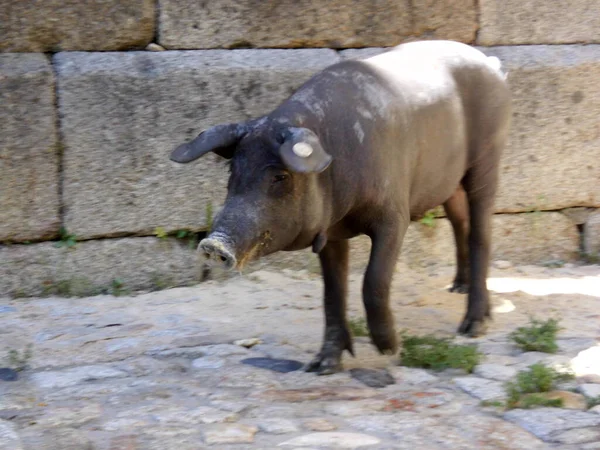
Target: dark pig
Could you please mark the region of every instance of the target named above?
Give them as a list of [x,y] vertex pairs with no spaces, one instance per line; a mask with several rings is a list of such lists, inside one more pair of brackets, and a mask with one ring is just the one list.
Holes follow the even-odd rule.
[[383,353],[396,352],[398,343],[389,302],[390,284],[403,238],[410,222],[442,203],[455,233],[457,270],[451,291],[468,294],[467,311],[457,331],[473,337],[482,334],[491,313],[486,281],[490,255],[491,218],[498,180],[499,160],[507,138],[511,113],[510,94],[497,58],[489,57],[467,45],[449,41],[424,41],[404,44],[371,59],[341,61],[316,74],[270,114],[242,123],[216,125],[172,151],[171,160],[184,164],[212,152],[232,161],[225,206],[215,219],[211,233],[198,246],[203,253],[231,268],[240,268],[250,260],[282,250],[291,251],[311,247],[319,255],[324,281],[325,332],[322,349],[306,369],[323,375],[340,370],[342,350],[354,351],[345,316],[349,250],[348,239],[364,233],[371,238],[372,246],[363,286],[363,299],[372,343]]

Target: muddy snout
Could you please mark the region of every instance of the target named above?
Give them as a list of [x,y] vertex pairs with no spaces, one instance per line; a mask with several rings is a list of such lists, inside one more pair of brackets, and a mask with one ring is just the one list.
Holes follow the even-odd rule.
[[209,237],[201,241],[198,247],[198,251],[202,252],[207,261],[222,265],[228,269],[232,269],[237,265],[237,261],[232,250],[230,250],[226,244],[220,240]]

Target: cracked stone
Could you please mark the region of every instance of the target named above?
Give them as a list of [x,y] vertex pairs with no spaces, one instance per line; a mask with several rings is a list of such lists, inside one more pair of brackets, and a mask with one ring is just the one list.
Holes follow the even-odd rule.
[[339,448],[358,448],[377,444],[381,441],[373,436],[357,433],[333,432],[324,432],[320,433],[315,433],[297,437],[279,444],[279,446],[298,447],[312,447]]
[[469,394],[483,401],[499,400],[503,400],[506,395],[504,384],[498,381],[490,380],[484,378],[474,377],[462,377],[453,379],[456,385]]
[[127,373],[123,371],[115,369],[109,366],[97,365],[91,365],[56,371],[39,372],[31,375],[31,379],[39,388],[46,389],[54,389],[77,385],[83,382],[115,378],[127,377]]
[[220,444],[252,443],[254,440],[254,436],[258,430],[256,427],[242,424],[232,424],[224,425],[216,425],[206,429],[204,432],[204,442],[209,445]]

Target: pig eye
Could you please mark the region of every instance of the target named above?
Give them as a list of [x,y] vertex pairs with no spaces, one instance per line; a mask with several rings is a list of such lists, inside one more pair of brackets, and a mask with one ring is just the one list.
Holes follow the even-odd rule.
[[288,174],[283,173],[279,173],[281,174],[274,175],[272,179],[272,183],[276,183],[284,181],[288,178]]

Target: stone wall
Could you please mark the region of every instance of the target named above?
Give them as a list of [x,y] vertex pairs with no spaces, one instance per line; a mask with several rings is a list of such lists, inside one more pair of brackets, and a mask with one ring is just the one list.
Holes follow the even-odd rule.
[[[0,295],[32,295],[56,292],[85,293],[119,284],[136,290],[198,281],[201,269],[192,249],[194,238],[156,237],[181,230],[204,231],[224,195],[227,176],[223,161],[209,157],[186,167],[167,160],[173,146],[198,134],[205,126],[257,116],[273,108],[312,74],[337,61],[374,54],[390,46],[417,39],[452,39],[478,46],[485,53],[499,57],[508,71],[514,98],[514,118],[510,141],[503,158],[501,183],[494,226],[494,258],[523,263],[575,260],[583,249],[593,258],[600,250],[600,117],[600,3],[595,0],[578,0],[563,6],[542,0],[348,0],[210,1],[170,0],[97,0],[93,2],[6,0],[0,13]],[[437,218],[435,227],[411,224],[401,259],[408,264],[453,263],[452,235],[445,219]],[[265,262],[315,269],[315,256],[303,251],[299,257],[283,254]],[[355,267],[363,266],[369,249],[364,238],[354,243]]]

